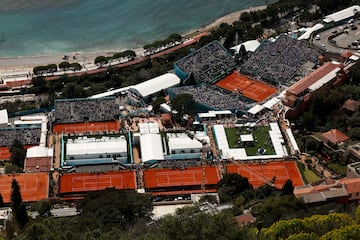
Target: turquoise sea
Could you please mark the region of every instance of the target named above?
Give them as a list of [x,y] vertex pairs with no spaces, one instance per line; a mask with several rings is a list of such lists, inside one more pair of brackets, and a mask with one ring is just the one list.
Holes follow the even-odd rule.
[[88,52],[118,49],[132,49],[165,37],[172,33],[184,34],[205,25],[222,16],[238,10],[254,6],[265,5],[265,2],[275,2],[262,0],[0,0],[0,57],[47,55],[76,52]]

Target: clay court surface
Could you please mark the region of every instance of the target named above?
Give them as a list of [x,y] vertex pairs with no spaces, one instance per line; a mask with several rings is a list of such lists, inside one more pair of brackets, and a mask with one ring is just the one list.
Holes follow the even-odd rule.
[[48,173],[33,173],[31,174],[13,174],[15,175],[7,174],[0,174],[0,192],[2,196],[5,203],[9,203],[11,196],[11,184],[13,179],[16,179],[20,187],[22,198],[24,202],[38,201],[48,197],[48,186],[49,178]]
[[8,147],[0,147],[0,160],[9,160],[11,155]]
[[285,161],[281,162],[272,162],[260,164],[247,164],[227,165],[228,173],[235,173],[239,174],[244,177],[247,177],[254,188],[256,188],[264,184],[265,179],[271,180],[276,176],[275,184],[274,182],[275,187],[279,189],[283,187],[284,183],[289,179],[291,179],[294,186],[299,186],[304,185],[301,175],[298,169],[295,161]]
[[118,132],[119,130],[119,121],[115,121],[111,122],[88,122],[82,123],[62,124],[58,124],[53,127],[53,133],[58,133],[56,134],[63,133],[79,133],[92,132],[94,133],[99,132],[103,133],[103,131],[114,131]]
[[252,80],[242,75],[237,72],[235,72],[230,75],[216,83],[215,85],[221,88],[228,90],[232,92],[236,92],[240,93],[244,96],[255,101],[259,102],[263,101],[275,93],[277,90],[276,88],[261,82],[254,80]]
[[[144,171],[144,180],[146,188],[173,187],[180,186],[193,186],[195,185],[200,186],[202,183],[202,167],[191,167],[186,169],[151,169]],[[206,185],[212,185],[217,184],[219,180],[219,176],[216,167],[206,167]]]
[[[10,150],[10,148],[6,147],[0,147],[0,161],[7,160],[9,160],[11,155]],[[26,150],[27,149],[31,147],[33,146],[25,146]]]
[[61,175],[59,180],[60,184],[60,193],[71,193],[93,191],[102,190],[107,188],[126,189],[136,189],[135,176],[135,172],[131,171],[113,171],[115,172],[99,173],[88,174],[86,173],[70,173]]

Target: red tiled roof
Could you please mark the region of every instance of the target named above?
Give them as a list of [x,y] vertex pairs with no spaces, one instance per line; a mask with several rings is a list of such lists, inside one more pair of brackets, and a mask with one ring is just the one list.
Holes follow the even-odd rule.
[[38,157],[34,158],[26,158],[24,166],[25,172],[31,173],[32,172],[46,172],[50,171],[52,158],[50,157]]
[[353,194],[359,192],[360,192],[360,178],[352,178],[350,179],[346,178],[342,178],[344,179],[340,179],[339,182],[345,185],[346,191],[347,189],[348,194]]
[[295,95],[299,95],[313,84],[340,66],[338,64],[334,64],[330,62],[327,62],[322,66],[317,69],[302,79],[291,86],[287,91],[289,93]]
[[245,213],[247,214],[243,214],[235,217],[235,219],[238,225],[240,226],[247,225],[247,224],[252,223],[256,221],[256,218],[250,213]]
[[353,99],[348,99],[343,105],[343,109],[344,109],[354,112],[360,107],[360,103],[359,101],[351,100]]
[[333,129],[327,132],[322,134],[322,137],[334,144],[338,144],[345,141],[349,140],[349,137],[340,131],[336,129]]

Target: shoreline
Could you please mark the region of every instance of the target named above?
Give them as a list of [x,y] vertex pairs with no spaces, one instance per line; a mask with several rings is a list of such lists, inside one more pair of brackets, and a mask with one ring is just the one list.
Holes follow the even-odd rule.
[[[56,64],[60,63],[65,60],[62,59],[65,54],[69,56],[68,62],[77,62],[82,65],[86,65],[93,64],[96,57],[101,55],[108,56],[112,55],[114,53],[124,51],[128,49],[115,49],[99,51],[89,52],[84,52],[64,53],[60,54],[36,56],[0,57],[0,73],[11,73],[21,71],[32,71],[33,67],[39,66],[41,65]],[[215,20],[208,24],[201,26],[197,29],[188,32],[183,35],[182,34],[183,38],[188,39],[193,37],[198,34],[208,32],[217,27],[222,23],[231,24],[239,19],[240,15],[244,12],[258,11],[266,8],[266,5],[259,6],[251,7],[227,14]],[[142,47],[131,49],[135,51],[138,56],[142,56],[144,51]],[[73,59],[74,55],[76,59]]]

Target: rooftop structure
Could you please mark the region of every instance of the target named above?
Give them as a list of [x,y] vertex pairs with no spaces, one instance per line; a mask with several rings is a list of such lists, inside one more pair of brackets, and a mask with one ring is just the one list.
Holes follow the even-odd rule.
[[312,48],[305,42],[294,39],[286,35],[282,35],[274,42],[268,41],[264,41],[256,51],[241,67],[241,72],[248,74],[257,79],[260,79],[275,85],[289,85],[290,81],[302,65],[309,61],[315,63],[320,53],[318,50]]
[[260,46],[260,42],[257,40],[251,40],[247,41],[238,45],[237,45],[229,49],[233,51],[234,51],[235,54],[239,53],[240,49],[242,45],[244,46],[246,51],[249,52],[255,52],[258,47]]
[[269,135],[272,143],[272,147],[275,149],[275,154],[271,155],[264,155],[248,156],[246,152],[245,148],[230,148],[229,145],[224,127],[223,125],[214,125],[213,128],[214,133],[216,142],[218,149],[222,152],[221,157],[224,159],[229,159],[242,160],[240,161],[247,160],[274,159],[275,158],[283,158],[288,155],[286,148],[284,144],[284,140],[279,127],[277,123],[270,123],[270,128]]
[[294,195],[299,198],[303,198],[306,203],[318,203],[330,201],[348,201],[346,200],[354,201],[358,201],[360,198],[359,191],[360,193],[360,178],[353,178],[349,179],[347,178],[343,178],[339,180],[325,180],[321,182],[318,182],[314,184],[310,184],[303,186],[296,186],[294,189]]
[[215,121],[227,119],[231,119],[234,121],[236,120],[234,115],[231,111],[227,110],[222,110],[224,111],[209,111],[205,113],[198,113],[197,115],[200,121]]
[[164,153],[163,144],[161,136],[159,132],[159,127],[157,122],[150,122],[146,123],[139,123],[140,137],[141,158],[142,162],[145,162],[157,160],[164,160]]
[[5,126],[9,123],[7,110],[5,109],[1,110],[0,111],[0,126]]
[[255,223],[256,222],[256,218],[250,213],[244,213],[246,214],[239,215],[235,217],[235,220],[240,227],[245,226],[249,224]]
[[51,170],[52,164],[53,153],[53,149],[41,146],[37,146],[29,148],[28,148],[26,152],[26,156],[24,164],[24,169],[26,173],[37,172],[47,172]]
[[291,86],[287,91],[286,94],[289,95],[302,96],[305,92],[310,91],[314,91],[316,90],[327,82],[335,78],[336,77],[336,73],[340,71],[340,69],[339,64],[334,63],[330,62],[327,62],[322,66],[317,69],[296,83]]
[[334,13],[326,16],[325,17],[323,20],[324,23],[335,23],[343,21],[349,19],[353,17],[358,13],[360,13],[360,7],[359,5],[355,5],[350,7]]
[[167,73],[162,75],[144,82],[138,84],[130,87],[129,90],[130,91],[137,95],[137,96],[142,98],[146,98],[153,94],[160,92],[162,90],[179,85],[180,83],[180,78],[176,75],[172,73]]
[[308,40],[314,32],[315,32],[323,28],[324,26],[325,25],[321,24],[318,23],[311,27],[306,30],[305,33],[303,33],[299,38],[298,36],[298,40]]
[[346,100],[342,107],[343,109],[348,111],[351,112],[356,112],[360,107],[360,103],[359,101],[351,100],[353,99],[350,99]]
[[127,162],[127,142],[124,136],[110,136],[108,137],[104,136],[100,138],[83,136],[84,137],[80,137],[72,139],[68,139],[66,143],[66,156],[65,165],[88,165],[94,163],[98,164],[104,162],[111,162],[118,161]]
[[333,129],[327,132],[322,134],[322,136],[326,141],[331,143],[335,145],[339,144],[346,141],[350,139],[350,138],[340,131],[336,129]]
[[213,41],[180,60],[175,63],[175,70],[177,75],[183,80],[187,79],[192,73],[195,81],[199,83],[207,83],[212,84],[224,77],[233,71],[235,67],[235,62],[229,53],[221,46],[219,42]]
[[120,113],[119,106],[116,102],[116,97],[106,97],[108,98],[86,99],[59,99],[55,100],[54,104],[55,110],[55,123],[77,123],[88,122],[111,121],[117,119]]
[[166,136],[167,137],[170,156],[166,156],[167,159],[184,159],[182,160],[189,159],[200,159],[202,156],[202,151],[203,145],[201,141],[205,141],[208,148],[210,145],[210,141],[208,137],[205,132],[196,132],[194,138],[190,138],[187,133],[167,133]]

